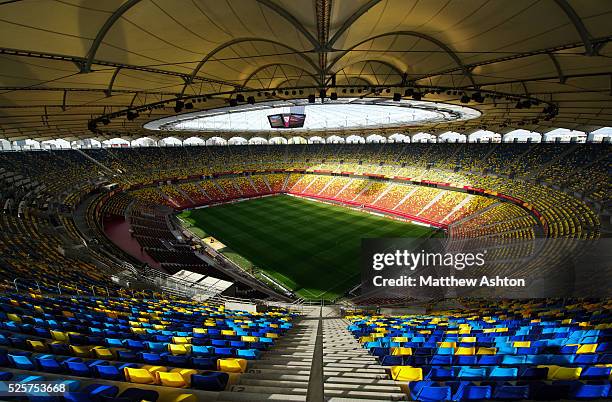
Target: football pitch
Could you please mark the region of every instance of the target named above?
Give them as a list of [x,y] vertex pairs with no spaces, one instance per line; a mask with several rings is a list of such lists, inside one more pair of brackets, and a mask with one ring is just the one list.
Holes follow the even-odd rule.
[[393,237],[429,237],[436,231],[424,226],[393,220],[338,206],[326,204],[311,200],[284,195],[279,195],[183,212],[179,216],[198,232],[213,236],[226,245],[228,250],[244,258],[266,274],[293,291],[300,297],[313,300],[319,299],[334,300],[359,283],[361,276],[360,259],[362,238]]

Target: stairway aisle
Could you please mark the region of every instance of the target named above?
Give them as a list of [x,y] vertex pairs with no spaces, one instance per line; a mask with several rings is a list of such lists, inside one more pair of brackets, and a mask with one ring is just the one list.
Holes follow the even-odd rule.
[[325,400],[330,402],[366,401],[388,401],[407,400],[407,396],[394,381],[389,379],[385,370],[378,362],[375,357],[371,356],[357,341],[347,329],[348,321],[338,318],[322,319],[323,343],[323,356],[324,390]]
[[246,373],[240,375],[236,385],[229,386],[228,390],[220,393],[217,401],[306,401],[309,380],[319,321],[319,308],[315,308],[312,315],[305,311],[306,316],[295,321],[295,326],[275,343],[272,349],[263,353],[260,359],[250,362]]

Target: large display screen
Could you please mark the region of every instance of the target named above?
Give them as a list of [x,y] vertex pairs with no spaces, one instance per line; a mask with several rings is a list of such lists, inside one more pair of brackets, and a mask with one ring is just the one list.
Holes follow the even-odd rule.
[[299,128],[303,127],[305,120],[306,115],[304,114],[286,113],[281,114],[269,115],[268,118],[271,128]]

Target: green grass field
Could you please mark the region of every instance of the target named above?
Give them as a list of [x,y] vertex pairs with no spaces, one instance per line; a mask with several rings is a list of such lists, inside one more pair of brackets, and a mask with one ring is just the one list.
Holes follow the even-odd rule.
[[[190,230],[197,229],[220,240],[234,253],[238,254],[300,296],[306,299],[322,299],[333,300],[357,284],[361,278],[360,265],[361,238],[392,237],[430,237],[435,231],[427,227],[393,220],[341,207],[284,195],[280,195],[184,212],[179,216],[191,226]],[[231,259],[236,261],[236,256],[232,254]]]

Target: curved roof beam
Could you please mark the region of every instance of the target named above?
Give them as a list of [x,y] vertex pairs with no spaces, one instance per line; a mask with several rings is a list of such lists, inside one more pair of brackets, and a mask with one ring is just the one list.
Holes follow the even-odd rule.
[[[341,69],[335,72],[335,74],[337,74],[347,68],[359,63],[378,63],[384,65],[388,67],[401,77],[403,76],[403,72],[397,67],[391,63],[386,61],[373,59],[366,59],[364,60],[360,60],[345,66]],[[373,74],[376,75],[378,74]]]
[[257,2],[269,8],[278,14],[286,20],[300,32],[304,35],[304,36],[317,50],[320,46],[316,38],[296,19],[293,15],[283,8],[269,0],[257,0]]
[[[366,85],[367,86],[371,86],[373,85],[369,80],[364,77],[358,76],[354,77],[348,77],[349,81],[351,79],[363,81]],[[347,84],[350,85],[356,85],[354,84]],[[348,83],[348,80],[347,81]]]
[[81,72],[90,72],[92,63],[94,59],[98,49],[106,35],[118,19],[126,12],[142,0],[127,0],[110,15],[98,32],[87,53],[85,62],[81,66]]
[[382,0],[370,0],[364,4],[354,13],[349,17],[335,33],[332,38],[328,41],[327,46],[330,50],[335,43],[344,32],[349,29],[352,24],[363,15]]
[[448,54],[462,71],[464,75],[468,78],[473,85],[477,87],[470,70],[463,63],[454,51],[443,42],[431,36],[419,32],[411,31],[393,31],[370,37],[352,46],[345,50],[328,65],[327,70],[328,71],[343,57],[358,46],[368,42],[382,37],[391,36],[412,36],[430,42],[434,44],[443,50]]
[[[274,88],[270,88],[268,89],[279,90],[291,89],[291,87],[287,88],[282,88],[283,85],[289,83],[290,83],[293,81],[298,81],[298,78],[289,78],[291,79],[286,79],[281,82],[276,86]],[[316,82],[316,77],[314,76],[308,75],[311,76]]]
[[248,82],[256,75],[267,68],[274,66],[289,66],[297,69],[300,70],[308,75],[314,79],[314,80],[316,84],[317,80],[314,74],[308,71],[302,67],[291,64],[285,63],[271,63],[269,64],[263,65],[259,67],[250,74],[249,75],[243,82],[242,86],[245,87]]
[[[356,77],[347,77],[350,79],[358,80],[364,82],[367,87],[375,85],[372,83],[367,79],[363,77],[359,76],[354,76]],[[282,86],[283,85],[292,81],[294,81],[297,79],[288,79],[283,81],[273,89],[277,89],[275,90],[283,89]],[[344,85],[357,85],[355,84],[350,84],[346,83],[348,84],[341,84]],[[313,76],[313,79],[314,77],[316,82],[316,77]]]
[[237,38],[224,43],[218,46],[206,55],[198,64],[192,72],[186,82],[181,93],[181,96],[183,94],[188,85],[192,84],[196,76],[205,63],[213,57],[217,53],[236,44],[246,42],[252,42],[254,41],[271,43],[288,49],[295,53],[302,58],[317,71],[319,68],[314,62],[298,50],[278,41],[262,38],[254,38],[251,37],[247,38]]
[[548,55],[552,62],[558,75],[559,79],[559,83],[563,84],[567,81],[564,75],[561,67],[557,59],[554,54],[550,53],[548,53]]
[[113,86],[117,76],[119,73],[121,69],[121,67],[117,67],[114,71],[109,83],[107,90],[105,92],[106,96],[109,97],[112,95]]
[[584,45],[585,51],[587,56],[595,56],[599,53],[597,47],[593,45],[592,37],[588,31],[582,20],[576,12],[569,3],[565,0],[555,0],[556,4],[560,7],[567,16],[570,21],[574,26],[580,37]]

